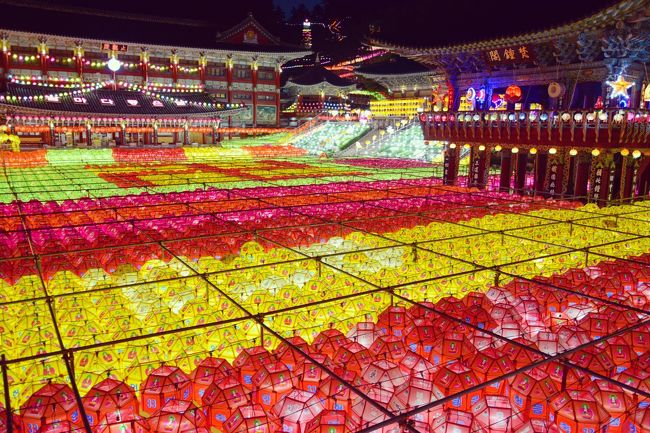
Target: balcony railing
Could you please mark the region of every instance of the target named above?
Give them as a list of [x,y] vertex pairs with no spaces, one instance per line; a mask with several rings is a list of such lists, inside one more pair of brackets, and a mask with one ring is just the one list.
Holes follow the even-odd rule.
[[421,113],[420,118],[426,140],[434,140],[522,145],[536,145],[618,147],[624,146],[633,147],[650,147],[650,112],[643,110],[610,110],[534,111],[494,112],[465,112]]

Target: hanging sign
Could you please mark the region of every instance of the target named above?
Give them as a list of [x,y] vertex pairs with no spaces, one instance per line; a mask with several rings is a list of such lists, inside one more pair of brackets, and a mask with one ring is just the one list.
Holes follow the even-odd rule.
[[101,50],[104,51],[127,52],[128,48],[129,47],[125,44],[119,44],[106,42],[102,42],[104,43],[101,43]]
[[492,65],[523,63],[530,63],[535,61],[535,57],[534,52],[529,45],[520,45],[509,47],[496,49],[485,51],[484,55],[488,63]]

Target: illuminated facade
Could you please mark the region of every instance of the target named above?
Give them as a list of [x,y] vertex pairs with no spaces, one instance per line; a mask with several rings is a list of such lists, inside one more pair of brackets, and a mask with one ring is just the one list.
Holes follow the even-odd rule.
[[[52,145],[58,144],[54,133],[62,131],[77,133],[71,138],[76,142],[92,143],[93,130],[114,135],[108,140],[120,143],[128,140],[128,130],[137,131],[139,143],[154,144],[167,133],[175,134],[168,140],[175,142],[212,142],[219,124],[237,128],[279,125],[280,112],[280,81],[281,65],[288,60],[309,54],[300,48],[284,45],[260,25],[251,15],[245,21],[218,35],[212,48],[190,48],[107,40],[88,39],[14,31],[0,31],[0,70],[3,93],[0,101],[2,113],[8,117],[8,123],[19,132],[31,131],[25,139]],[[199,134],[190,138],[188,131]],[[158,128],[168,132],[160,135]]]
[[471,147],[468,184],[481,188],[486,187],[490,178],[498,177],[501,190],[555,197],[573,197],[602,204],[647,195],[650,190],[650,160],[648,156],[650,124],[647,64],[650,60],[650,10],[645,0],[625,0],[588,18],[547,31],[447,47],[413,48],[375,41],[371,44],[425,64],[441,76],[440,83],[445,82],[451,104],[448,112],[431,111],[420,115],[426,139],[446,141],[444,169],[445,183],[454,184],[459,176],[459,152],[461,147]]

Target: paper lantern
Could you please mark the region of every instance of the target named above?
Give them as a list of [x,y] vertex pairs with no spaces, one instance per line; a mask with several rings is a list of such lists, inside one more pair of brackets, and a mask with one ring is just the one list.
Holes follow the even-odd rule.
[[286,365],[289,370],[294,370],[299,362],[305,358],[300,351],[306,353],[310,353],[310,347],[306,341],[300,336],[293,336],[282,342],[278,346],[273,352],[273,355],[281,362]]
[[312,346],[315,351],[332,357],[340,347],[350,342],[341,332],[335,329],[329,329],[319,333],[313,341]]
[[62,384],[49,383],[45,385],[32,394],[26,402],[21,406],[21,418],[23,431],[27,432],[36,431],[48,425],[53,425],[56,423],[71,423],[73,428],[80,427],[82,423],[78,407],[72,391],[68,385]]
[[441,416],[436,417],[431,424],[431,433],[474,433],[481,430],[480,425],[475,421],[471,412],[449,409],[445,409]]
[[370,348],[370,352],[378,359],[389,359],[394,361],[398,361],[405,356],[408,350],[405,345],[402,339],[394,335],[388,334],[390,335],[382,335],[375,340]]
[[363,369],[372,362],[372,353],[366,348],[360,344],[355,342],[350,342],[338,349],[333,358],[333,362],[341,367],[343,367],[360,374]]
[[383,311],[377,318],[377,325],[382,333],[392,334],[398,337],[402,337],[404,329],[408,326],[411,319],[405,307],[401,306],[392,306]]
[[543,420],[548,419],[549,411],[548,403],[550,398],[554,396],[559,390],[557,385],[543,369],[539,368],[535,368],[518,374],[510,380],[510,389],[509,396],[511,402],[516,409],[531,419],[538,419]]
[[254,394],[256,401],[266,410],[270,410],[282,397],[290,392],[297,384],[297,380],[289,369],[283,364],[279,362],[275,362],[262,365],[258,371],[254,374],[252,379],[253,387],[256,391]]
[[520,101],[522,97],[522,90],[519,86],[515,85],[510,85],[510,86],[506,88],[505,95],[505,100],[509,103],[515,103]]
[[287,432],[303,433],[308,422],[314,419],[320,412],[324,410],[324,405],[316,394],[301,390],[293,390],[286,395],[273,406],[272,411],[275,416],[279,419],[282,425],[282,431]]
[[[330,410],[343,411],[349,412],[352,405],[353,398],[356,394],[349,387],[336,377],[330,376],[325,379],[317,388],[317,393],[319,397],[325,401],[325,407]],[[369,386],[366,382],[362,380],[360,376],[353,372],[342,369],[334,369],[336,374],[347,383],[357,388],[363,388]]]
[[383,334],[378,328],[374,322],[361,322],[356,324],[354,328],[350,330],[346,336],[351,341],[357,342],[367,348],[370,348],[375,339]]
[[552,418],[562,431],[583,431],[584,428],[594,432],[607,433],[607,426],[610,416],[607,412],[595,399],[591,394],[585,391],[575,390],[568,390],[561,393],[550,401],[550,407],[553,417]]
[[161,366],[149,375],[141,387],[141,399],[142,411],[147,414],[151,414],[161,409],[166,402],[173,400],[189,400],[192,396],[192,384],[189,378],[183,371],[176,367],[168,366]]
[[138,405],[138,401],[132,389],[123,382],[108,378],[93,386],[87,394],[82,397],[83,406],[90,425],[94,426],[101,422],[107,414],[120,411],[121,421],[129,421],[135,419],[139,412]]
[[484,428],[486,432],[511,432],[523,426],[525,422],[525,418],[518,409],[512,407],[510,402],[507,397],[493,395],[489,395],[481,398],[476,404],[472,405],[471,411],[474,415],[474,419]]
[[261,406],[257,404],[238,407],[235,411],[223,424],[224,432],[227,433],[275,433],[280,427],[277,422],[271,418],[269,418]]
[[111,421],[105,420],[98,424],[95,430],[98,433],[150,433],[150,428],[148,422],[138,416],[134,419],[122,421]]
[[196,407],[192,402],[180,400],[171,400],[166,403],[147,420],[150,426],[150,431],[155,432],[184,433],[209,433],[208,428],[207,420],[202,410]]
[[238,407],[251,404],[248,392],[235,377],[227,377],[210,384],[206,390],[201,400],[202,405],[208,416],[208,424],[212,427],[221,430],[224,422]]
[[[458,361],[452,361],[448,363],[441,365],[434,378],[434,382],[445,395],[457,394],[469,388],[476,386],[479,382],[473,371]],[[450,403],[444,405],[450,409],[465,410],[470,410],[471,406],[476,403],[483,394],[482,390],[469,392],[454,398]]]
[[200,403],[208,387],[213,383],[226,377],[236,377],[236,372],[232,366],[224,359],[220,358],[209,357],[204,359],[203,359],[190,375],[190,379],[192,382],[192,400],[195,402]]
[[[507,356],[492,348],[487,348],[475,354],[470,360],[468,365],[474,372],[479,380],[484,381],[490,381],[515,370],[514,364]],[[507,382],[505,381],[498,381],[484,388],[484,392],[489,395],[503,395]]]
[[404,332],[404,340],[410,350],[419,354],[420,355],[428,357],[435,341],[435,329],[431,321],[423,319],[414,319],[412,323]]
[[620,433],[624,432],[624,427],[627,423],[629,414],[636,410],[636,406],[631,397],[626,394],[621,387],[612,384],[604,380],[596,379],[584,388],[589,392],[611,417],[607,431],[610,433]]
[[352,422],[351,418],[347,416],[346,411],[330,410],[324,410],[317,415],[305,425],[304,433],[351,433],[358,429],[358,426]]
[[298,379],[298,388],[311,392],[317,392],[319,386],[322,381],[330,376],[322,366],[324,366],[331,370],[335,369],[335,365],[333,363],[327,356],[320,354],[312,354],[311,357],[315,362],[306,358],[300,363],[298,365],[293,373],[294,377]]
[[266,363],[276,362],[276,358],[264,348],[260,346],[256,346],[243,349],[233,362],[233,367],[238,370],[241,384],[250,389],[253,388],[252,377],[259,368]]
[[[399,414],[416,408],[437,400],[444,398],[444,395],[432,381],[416,378],[410,378],[410,380],[397,387],[387,406],[392,411]],[[412,420],[423,423],[427,425],[434,421],[435,417],[439,415],[439,408],[413,415]]]
[[376,384],[382,388],[392,392],[397,386],[398,386],[405,382],[406,378],[400,369],[398,365],[386,360],[380,360],[378,361],[374,361],[369,365],[365,367],[361,375],[362,379],[369,384]]

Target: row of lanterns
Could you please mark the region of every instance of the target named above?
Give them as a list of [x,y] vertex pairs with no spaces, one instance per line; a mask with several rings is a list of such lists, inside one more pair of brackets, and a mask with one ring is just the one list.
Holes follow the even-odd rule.
[[[642,156],[642,152],[637,149],[631,153],[633,158],[636,159],[640,158]],[[627,156],[630,155],[630,151],[625,148],[620,150],[620,154],[623,156]],[[599,149],[593,149],[590,154],[595,157],[599,156],[601,152]],[[557,148],[552,147],[548,149],[548,154],[553,155],[557,153]],[[578,155],[578,150],[574,148],[569,150],[569,155],[574,156]],[[538,149],[534,147],[529,149],[529,153],[532,155],[538,154]],[[501,145],[497,145],[492,149],[496,152],[500,152],[504,149]],[[517,147],[513,147],[510,149],[511,153],[516,154],[520,152],[520,149]],[[485,151],[487,146],[483,145],[479,145],[478,148],[479,151]],[[457,147],[456,143],[452,143],[448,145],[450,149],[456,149]],[[471,147],[469,144],[463,146],[468,149]]]

